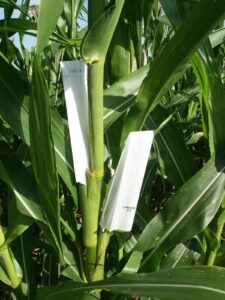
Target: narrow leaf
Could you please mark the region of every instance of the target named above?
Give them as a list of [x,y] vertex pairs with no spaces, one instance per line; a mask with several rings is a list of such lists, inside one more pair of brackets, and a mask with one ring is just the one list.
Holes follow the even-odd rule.
[[49,223],[50,228],[57,245],[61,250],[61,238],[60,221],[59,210],[58,187],[58,182],[55,159],[53,139],[51,129],[50,101],[49,99],[48,90],[42,70],[36,56],[33,65],[33,70],[32,85],[30,106],[29,113],[30,140],[31,144],[31,159],[41,201],[45,213]]
[[26,231],[33,221],[32,218],[29,217],[25,215],[20,212],[17,206],[17,199],[13,197],[11,197],[9,205],[8,223],[7,230],[5,236],[5,240],[4,244],[8,245],[10,243],[15,239],[21,235],[24,231]]
[[78,293],[85,291],[90,291],[96,289],[106,289],[118,293],[126,294],[132,296],[141,296],[156,297],[165,300],[191,300],[198,300],[203,298],[206,300],[221,300],[225,295],[225,289],[224,285],[225,275],[225,268],[201,266],[198,267],[186,267],[160,271],[147,274],[140,274],[122,275],[110,278],[104,281],[97,282],[84,285],[79,285],[72,282],[68,282],[56,287],[48,288],[44,288],[40,290],[36,299],[34,300],[57,300],[62,298],[66,300],[73,300],[75,296]]
[[192,60],[195,72],[199,83],[202,90],[203,96],[208,113],[209,125],[209,139],[211,152],[213,152],[215,147],[219,144],[223,142],[225,138],[225,133],[223,129],[225,125],[224,121],[225,109],[225,93],[223,83],[221,79],[214,54],[211,45],[208,39],[200,49],[199,48],[198,54],[195,55]]
[[37,48],[37,52],[39,55],[47,44],[49,39],[49,38],[55,27],[58,19],[61,13],[63,8],[64,0],[51,0],[45,1],[47,0],[41,0],[38,24]]
[[4,27],[5,23],[4,24],[4,20],[0,20],[0,35],[1,39],[3,35],[6,30],[9,37],[16,33],[16,32],[23,33],[24,33],[29,30],[37,30],[37,24],[29,20],[21,19],[10,19],[7,23],[7,27]]
[[131,41],[129,29],[129,25],[126,21],[126,16],[124,12],[126,6],[124,6],[120,17],[118,22],[112,39],[110,43],[109,49],[107,55],[105,67],[106,71],[105,75],[110,85],[116,82],[125,76],[130,74],[131,68],[132,55],[131,50]]
[[16,241],[12,243],[12,248],[13,252],[21,267],[23,274],[22,280],[21,284],[23,288],[23,292],[28,300],[34,299],[33,298],[36,290],[35,275],[35,266],[32,253],[34,250],[34,239],[30,232],[25,232],[27,233],[22,234]]
[[77,282],[81,282],[82,280],[80,277],[79,270],[76,261],[74,257],[75,253],[64,243],[63,244],[63,253],[64,261],[62,262],[61,271],[62,275],[63,275],[68,278],[72,279],[72,280]]
[[5,284],[9,286],[11,286],[11,282],[3,268],[2,268],[0,264],[0,280]]
[[38,220],[42,222],[46,222],[40,207],[39,202],[37,189],[34,180],[30,175],[30,174],[23,164],[17,159],[11,155],[10,159],[4,158],[4,160],[0,160],[0,178],[7,184],[14,194],[17,201],[17,206],[21,213],[26,215],[30,217],[34,220]]
[[224,42],[225,36],[225,28],[221,28],[223,29],[219,29],[215,31],[209,36],[211,45],[212,45],[212,49],[213,48]]
[[[161,168],[164,175],[168,180],[172,184],[178,187],[182,186],[188,179],[192,177],[197,170],[196,166],[193,159],[190,154],[187,150],[184,142],[182,133],[174,121],[171,119],[168,123],[159,130],[155,136],[155,143],[158,157]],[[168,113],[166,109],[159,105],[152,111],[152,113],[148,117],[146,123],[147,128],[156,130],[170,115]]]
[[132,0],[128,0],[126,1],[125,2],[124,8],[126,11],[126,17],[128,24],[130,28],[130,33],[133,43],[135,55],[136,60],[137,68],[140,68],[142,64],[142,32],[143,26],[142,21],[143,23],[144,4],[145,0],[138,0],[140,1]]
[[104,90],[104,115],[103,119],[105,128],[109,127],[109,126],[121,116],[121,114],[125,112],[127,108],[129,108],[134,102],[138,93],[139,88],[141,84],[149,70],[149,65],[147,65],[125,77],[112,85],[108,88]]
[[173,250],[169,252],[169,253],[162,261],[161,266],[160,264],[160,269],[164,269],[173,268],[180,266],[184,266],[195,265],[200,256],[201,248],[197,240],[198,239],[193,238],[185,243],[178,244]]

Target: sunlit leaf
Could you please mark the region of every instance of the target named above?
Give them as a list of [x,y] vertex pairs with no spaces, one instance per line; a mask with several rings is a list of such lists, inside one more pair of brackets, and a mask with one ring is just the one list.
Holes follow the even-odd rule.
[[66,300],[73,300],[76,295],[85,291],[90,291],[94,289],[106,289],[114,292],[121,293],[133,296],[144,296],[155,297],[166,300],[191,300],[189,299],[198,300],[203,297],[207,300],[221,300],[225,294],[224,282],[225,276],[225,272],[224,268],[201,266],[197,267],[176,268],[169,270],[164,270],[147,274],[140,274],[122,275],[117,277],[113,277],[107,280],[83,285],[74,284],[73,282],[69,282],[57,287],[48,288],[40,290],[38,296],[35,300],[45,300],[60,299],[61,296]]
[[45,80],[44,76],[37,58],[35,58],[33,66],[32,88],[31,93],[31,99],[29,107],[29,126],[30,132],[31,156],[33,169],[40,197],[40,201],[43,207],[53,235],[57,245],[61,250],[61,236],[58,191],[58,181],[55,158],[53,138],[52,139],[51,125],[50,104],[47,86]]
[[47,44],[49,39],[49,38],[53,31],[56,25],[58,19],[61,13],[63,8],[64,0],[52,0],[44,1],[46,0],[41,0],[40,4],[40,8],[38,21],[38,25],[37,30],[38,30],[37,43],[37,52],[39,55]]

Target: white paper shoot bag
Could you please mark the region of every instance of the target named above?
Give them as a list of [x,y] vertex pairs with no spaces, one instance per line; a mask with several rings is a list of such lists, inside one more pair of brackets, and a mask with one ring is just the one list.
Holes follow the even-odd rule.
[[82,60],[78,60],[72,61],[61,62],[62,74],[64,88],[68,119],[69,128],[71,144],[73,159],[75,174],[76,182],[86,185],[86,173],[89,168],[89,152],[88,148],[89,128],[88,104],[87,79],[87,68],[85,64]]
[[105,206],[101,217],[100,224],[102,228],[108,231],[123,231],[127,232],[131,231],[138,201],[150,151],[154,136],[152,131],[141,131],[139,132],[131,132],[126,141],[118,166],[116,170]]

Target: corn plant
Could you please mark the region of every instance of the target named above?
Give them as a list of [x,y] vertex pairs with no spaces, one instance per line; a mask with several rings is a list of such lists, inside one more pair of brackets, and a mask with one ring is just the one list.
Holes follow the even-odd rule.
[[[30,1],[0,0],[0,6],[4,12],[4,18],[0,22],[0,219],[0,299],[80,300],[103,299],[112,300],[127,299],[220,300],[225,298],[225,251],[224,242],[225,204],[224,200],[225,166],[225,145],[224,36],[225,0],[219,0],[87,0],[40,0],[40,6],[30,6]],[[154,130],[154,141],[148,161],[132,229],[128,232],[103,230],[99,223],[127,137],[131,132]],[[88,151],[90,164],[86,174],[86,184],[76,183],[72,154],[61,67],[61,62],[83,61],[87,68],[89,127]],[[27,36],[35,37],[35,46],[27,49],[25,42]],[[132,161],[134,172],[131,177],[136,178],[137,161]],[[116,184],[130,187],[128,182],[122,180]],[[13,11],[19,12],[19,17],[13,17]],[[15,42],[16,33],[19,39]]]

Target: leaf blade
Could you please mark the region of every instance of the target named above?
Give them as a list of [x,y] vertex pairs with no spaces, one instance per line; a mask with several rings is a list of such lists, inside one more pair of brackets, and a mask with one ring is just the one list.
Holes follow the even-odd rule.
[[29,104],[29,123],[30,133],[31,153],[31,157],[33,169],[42,205],[50,226],[50,229],[52,233],[59,250],[62,249],[60,222],[59,202],[58,197],[58,179],[57,175],[53,139],[52,137],[51,124],[50,105],[48,91],[45,79],[38,61],[37,57],[35,57],[33,65],[32,90],[31,91],[31,100]]
[[179,128],[176,124],[171,118],[158,132],[157,129],[170,116],[166,109],[162,106],[158,105],[147,118],[146,122],[146,126],[150,129],[156,130],[155,139],[155,143],[159,162],[164,175],[168,180],[172,184],[178,187],[182,186],[186,181],[194,175],[197,170],[197,168],[193,159],[190,154],[187,150],[184,141],[182,133]]
[[224,282],[225,274],[225,269],[216,267],[199,266],[197,267],[193,267],[177,268],[168,270],[164,270],[147,274],[137,274],[116,276],[104,281],[82,285],[78,285],[71,282],[65,283],[59,287],[40,290],[36,300],[45,300],[60,299],[59,297],[63,295],[65,300],[72,300],[75,294],[81,291],[90,291],[96,289],[107,289],[116,292],[133,296],[135,295],[155,297],[166,300],[191,300],[189,299],[198,300],[204,296],[204,300],[220,300],[225,294]]
[[49,38],[55,27],[58,19],[61,13],[63,8],[64,0],[52,0],[44,1],[46,0],[41,0],[40,7],[39,18],[37,30],[38,30],[37,39],[37,52],[39,55],[47,44],[49,39]]

